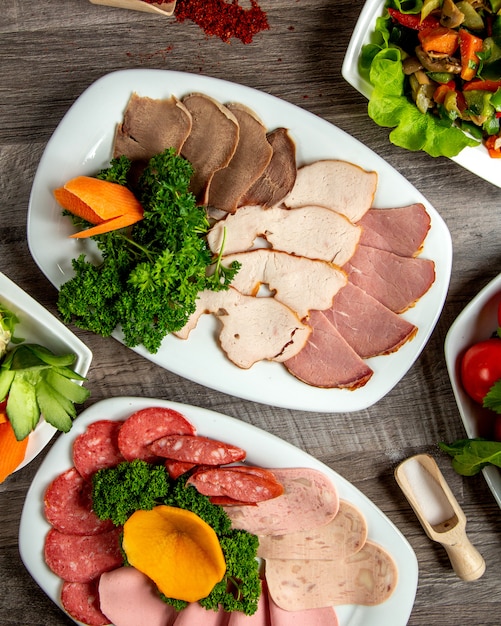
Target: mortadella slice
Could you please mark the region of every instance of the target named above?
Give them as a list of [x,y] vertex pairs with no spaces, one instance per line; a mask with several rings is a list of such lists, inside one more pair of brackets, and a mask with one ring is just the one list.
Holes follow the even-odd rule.
[[339,496],[336,488],[326,475],[319,471],[308,468],[271,468],[272,472],[284,488],[284,493],[280,496],[273,499],[261,502],[254,506],[229,506],[224,508],[231,520],[234,528],[243,529],[258,535],[283,535],[288,533],[309,530],[329,523],[335,516],[339,509]]
[[288,611],[281,608],[276,604],[270,596],[268,597],[271,626],[339,626],[339,621],[335,611],[334,607],[323,607],[316,609],[310,609],[295,611]]
[[208,611],[197,602],[193,602],[188,604],[186,608],[179,612],[174,623],[174,626],[227,626],[230,615],[221,608],[217,611],[209,609]]

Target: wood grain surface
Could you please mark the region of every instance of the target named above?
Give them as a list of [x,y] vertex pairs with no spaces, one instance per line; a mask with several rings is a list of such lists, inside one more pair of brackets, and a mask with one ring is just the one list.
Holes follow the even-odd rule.
[[[101,76],[118,69],[151,68],[178,70],[222,78],[268,92],[322,117],[362,141],[404,175],[438,210],[450,229],[454,250],[452,278],[444,310],[426,348],[406,376],[386,397],[368,410],[347,414],[319,414],[276,408],[235,398],[187,381],[153,364],[116,342],[72,328],[94,353],[88,381],[92,394],[86,406],[112,396],[128,395],[167,399],[212,409],[256,425],[305,450],[336,470],[374,501],[397,526],[415,549],[419,564],[419,585],[409,625],[429,626],[434,623],[492,625],[501,623],[500,511],[482,476],[464,479],[452,472],[449,459],[438,450],[437,442],[465,436],[446,370],[443,347],[449,326],[472,297],[501,271],[500,210],[501,190],[446,159],[402,151],[389,143],[387,130],[375,126],[367,116],[367,102],[341,76],[341,64],[362,4],[361,0],[260,0],[269,17],[270,30],[257,35],[250,45],[207,38],[197,25],[155,15],[96,5],[84,0],[46,0],[38,4],[14,0],[2,3],[0,25],[0,270],[52,312],[56,314],[56,290],[45,278],[30,255],[26,237],[27,210],[32,181],[45,145],[66,111],[85,88]],[[429,540],[393,478],[393,470],[400,460],[419,452],[430,452],[436,459],[466,515],[468,537],[486,559],[486,573],[476,582],[462,582],[453,572],[444,549]],[[45,596],[23,566],[18,553],[18,525],[27,489],[47,451],[43,452],[28,466],[0,485],[0,625],[61,626],[73,623]]]

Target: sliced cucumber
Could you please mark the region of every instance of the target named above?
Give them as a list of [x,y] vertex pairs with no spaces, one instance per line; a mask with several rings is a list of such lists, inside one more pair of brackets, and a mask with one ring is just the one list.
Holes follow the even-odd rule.
[[77,383],[71,380],[51,369],[47,371],[46,376],[47,383],[57,391],[74,403],[81,404],[89,397],[90,393],[87,389],[81,386]]
[[32,351],[34,355],[46,364],[59,367],[71,365],[75,360],[77,356],[73,353],[69,353],[62,355],[56,355],[43,346],[36,344],[25,344]]
[[36,389],[36,397],[39,408],[46,422],[63,432],[67,432],[71,429],[72,423],[72,419],[58,400],[51,387],[42,377],[37,384]]
[[22,441],[35,428],[38,423],[40,416],[40,411],[36,396],[35,387],[29,379],[21,372],[16,372],[9,391],[6,408],[7,415],[14,431],[17,440]]

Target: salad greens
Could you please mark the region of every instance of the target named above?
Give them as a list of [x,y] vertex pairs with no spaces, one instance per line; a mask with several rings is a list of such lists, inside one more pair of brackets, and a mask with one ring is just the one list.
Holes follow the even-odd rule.
[[[474,9],[468,2],[448,0],[387,0],[383,16],[377,18],[371,41],[363,47],[359,61],[360,72],[370,81],[373,88],[368,107],[369,116],[380,126],[392,128],[389,138],[396,145],[413,151],[422,150],[433,156],[454,156],[467,146],[474,146],[484,141],[491,157],[501,157],[501,20],[499,0],[493,0]],[[443,47],[447,36],[452,47]]]
[[465,476],[472,476],[478,473],[485,467],[489,465],[493,465],[501,468],[501,442],[491,441],[485,440],[481,438],[466,439],[458,440],[451,444],[439,443],[440,448],[452,457],[452,465],[456,472]]
[[[123,331],[125,345],[132,347],[142,344],[151,353],[157,352],[163,339],[168,333],[180,330],[193,312],[199,292],[205,289],[217,290],[226,289],[240,265],[235,262],[229,269],[218,263],[215,272],[211,274],[207,271],[213,260],[205,238],[209,225],[205,208],[197,206],[194,196],[188,191],[193,168],[189,162],[175,153],[171,148],[151,159],[141,175],[135,191],[144,209],[144,218],[128,231],[119,230],[92,237],[96,242],[102,256],[101,265],[95,265],[87,260],[83,254],[71,262],[76,275],[62,286],[58,298],[58,308],[64,321],[104,336],[109,336],[118,326]],[[100,172],[97,177],[121,184],[127,184],[132,163],[124,156],[111,161],[110,167]]]

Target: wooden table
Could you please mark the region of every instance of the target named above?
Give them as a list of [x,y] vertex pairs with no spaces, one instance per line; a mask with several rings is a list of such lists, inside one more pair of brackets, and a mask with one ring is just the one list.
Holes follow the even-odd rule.
[[[212,409],[256,425],[305,450],[333,468],[366,494],[397,525],[415,550],[419,564],[419,585],[409,624],[427,626],[433,623],[492,625],[501,623],[499,509],[482,476],[464,479],[452,472],[449,459],[439,452],[437,442],[465,436],[447,374],[443,350],[444,338],[451,324],[469,300],[501,270],[499,218],[501,190],[450,161],[402,151],[389,143],[386,130],[375,126],[367,116],[367,103],[341,76],[342,61],[362,4],[361,0],[260,0],[269,17],[270,31],[259,34],[251,45],[206,38],[198,26],[148,14],[93,5],[85,0],[47,0],[41,4],[14,0],[2,4],[0,26],[0,205],[1,209],[0,269],[52,312],[56,314],[56,290],[44,277],[30,255],[26,238],[26,217],[31,184],[44,147],[65,112],[86,87],[111,70],[139,68],[172,69],[223,78],[268,92],[323,117],[365,143],[404,175],[437,208],[451,231],[454,249],[452,278],[446,305],[429,342],[412,369],[387,396],[370,409],[348,414],[319,414],[275,408],[231,397],[185,380],[153,364],[114,341],[73,329],[94,353],[88,384],[93,393],[88,405],[113,396],[133,395],[167,399]],[[453,572],[444,549],[428,540],[394,480],[393,471],[399,460],[418,452],[432,452],[467,516],[469,537],[486,559],[486,572],[479,581],[463,582]],[[0,624],[52,626],[72,623],[37,586],[24,567],[18,555],[18,525],[26,492],[47,451],[0,486],[0,573],[3,591],[0,595]]]

